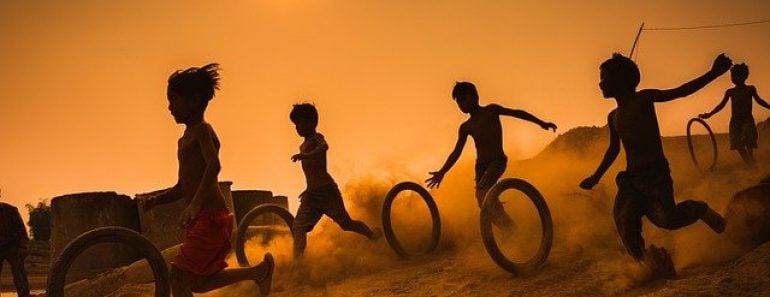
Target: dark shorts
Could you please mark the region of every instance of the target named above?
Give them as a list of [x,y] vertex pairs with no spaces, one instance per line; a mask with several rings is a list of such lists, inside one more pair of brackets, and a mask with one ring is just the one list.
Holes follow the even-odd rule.
[[293,226],[294,230],[305,232],[310,232],[319,221],[323,215],[327,215],[338,224],[343,226],[347,224],[352,220],[345,208],[342,196],[336,184],[330,184],[318,188],[305,191],[300,197],[300,205],[295,218]]
[[215,274],[223,270],[228,266],[225,260],[231,249],[230,238],[232,234],[233,224],[233,215],[227,210],[201,210],[195,217],[191,223],[187,226],[184,240],[180,248],[180,254],[173,260],[172,265],[176,267],[200,277],[207,277]]
[[758,133],[756,127],[755,122],[753,117],[734,119],[733,117],[730,121],[729,129],[730,141],[730,146],[731,150],[747,148],[757,148]]
[[507,157],[503,156],[503,157],[490,161],[484,162],[477,162],[475,166],[475,179],[476,187],[475,185],[477,191],[481,190],[486,191],[490,189],[496,183],[506,170],[507,161]]
[[670,174],[670,169],[667,161],[663,159],[653,163],[646,167],[632,172],[620,172],[616,178],[618,189],[614,207],[614,217],[617,229],[625,246],[631,255],[638,259],[642,257],[644,250],[644,241],[641,235],[642,229],[641,217],[645,216],[658,227],[671,230],[677,229],[694,223],[704,214],[708,207],[704,202],[689,200],[678,203],[674,201],[673,183]]

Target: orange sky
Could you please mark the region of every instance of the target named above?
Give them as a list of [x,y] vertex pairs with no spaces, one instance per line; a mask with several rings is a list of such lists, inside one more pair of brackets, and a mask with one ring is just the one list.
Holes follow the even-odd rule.
[[[289,196],[293,210],[304,183],[300,167],[289,160],[301,141],[287,116],[293,102],[314,101],[320,112],[320,130],[330,143],[330,171],[340,184],[363,175],[413,174],[421,180],[443,163],[455,140],[457,126],[465,118],[448,95],[455,80],[471,80],[478,85],[482,103],[494,102],[525,110],[559,125],[560,133],[581,125],[602,125],[614,103],[601,98],[598,86],[598,65],[615,51],[627,53],[642,20],[650,27],[730,23],[768,19],[769,1],[577,1],[437,1],[375,0],[159,1],[150,6],[143,1],[4,1],[0,2],[0,165],[0,183],[4,200],[17,206],[66,193],[111,190],[130,195],[173,185],[176,178],[176,141],[184,129],[174,123],[166,108],[165,88],[167,76],[176,69],[218,61],[222,67],[222,88],[210,105],[206,116],[221,138],[222,180],[233,180],[235,189],[266,189]],[[770,101],[770,24],[723,29],[669,32],[645,32],[641,37],[638,60],[642,73],[641,87],[671,88],[706,71],[715,55],[725,50],[735,61],[748,63],[751,68],[750,82]],[[683,135],[686,119],[711,109],[730,85],[727,75],[690,98],[657,107],[664,135]],[[556,136],[527,123],[504,119],[506,151],[513,160],[532,156]],[[728,109],[710,121],[715,131],[727,131]],[[770,113],[755,105],[755,118],[763,121]],[[470,143],[462,158],[469,160],[475,153]]]

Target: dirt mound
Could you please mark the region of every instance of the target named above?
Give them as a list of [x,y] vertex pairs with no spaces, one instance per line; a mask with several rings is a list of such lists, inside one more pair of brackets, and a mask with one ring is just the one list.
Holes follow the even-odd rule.
[[761,184],[742,191],[736,194],[728,207],[725,217],[728,223],[726,233],[731,239],[740,244],[751,247],[770,241],[770,184],[766,183]]

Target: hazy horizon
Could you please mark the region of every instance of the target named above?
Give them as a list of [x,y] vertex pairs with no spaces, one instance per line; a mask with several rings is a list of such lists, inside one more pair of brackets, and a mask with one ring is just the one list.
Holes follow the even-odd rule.
[[[319,131],[330,141],[329,170],[340,185],[364,175],[413,176],[420,182],[443,164],[455,141],[459,124],[466,118],[449,97],[454,81],[467,80],[477,84],[482,104],[493,102],[528,111],[559,126],[558,133],[547,132],[534,125],[516,119],[503,119],[506,152],[513,161],[533,156],[559,135],[577,126],[603,126],[614,102],[602,98],[598,86],[598,66],[614,52],[627,54],[642,21],[650,28],[735,23],[767,19],[770,3],[763,1],[651,1],[636,3],[597,0],[584,2],[498,1],[412,3],[408,1],[261,1],[222,3],[170,1],[151,5],[128,1],[88,1],[54,3],[0,2],[0,42],[5,45],[0,60],[0,125],[5,127],[0,140],[0,185],[4,201],[19,207],[26,221],[24,204],[75,192],[112,191],[131,195],[169,187],[177,181],[176,143],[184,128],[174,123],[167,109],[165,90],[167,76],[175,70],[218,61],[222,67],[222,87],[210,105],[206,117],[222,140],[220,180],[234,181],[233,189],[265,189],[288,197],[292,211],[297,205],[296,197],[305,187],[300,166],[289,161],[301,142],[287,116],[293,103],[312,100],[320,111]],[[747,83],[755,85],[763,98],[770,101],[770,44],[767,40],[770,24],[691,31],[645,31],[641,37],[636,58],[642,73],[640,88],[672,88],[707,71],[716,55],[724,51],[737,63],[748,63],[751,73]],[[687,120],[716,106],[731,83],[726,75],[686,100],[657,105],[663,136],[683,135]],[[726,132],[730,106],[708,121],[716,132]],[[754,115],[757,122],[765,120],[770,113],[755,104]],[[467,162],[475,156],[473,145],[467,144],[461,160]]]

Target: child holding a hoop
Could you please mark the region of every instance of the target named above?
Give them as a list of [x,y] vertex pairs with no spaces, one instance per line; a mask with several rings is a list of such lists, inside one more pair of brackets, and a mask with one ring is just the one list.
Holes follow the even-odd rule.
[[[473,82],[457,82],[452,91],[452,96],[461,111],[470,115],[469,119],[460,125],[456,145],[441,169],[430,173],[433,176],[426,180],[428,188],[438,188],[445,175],[457,161],[461,154],[469,135],[473,138],[477,152],[477,157],[475,169],[476,197],[479,208],[483,205],[486,194],[495,184],[505,171],[507,164],[507,157],[504,152],[502,142],[502,128],[500,116],[508,116],[532,122],[544,129],[556,131],[557,127],[554,123],[543,121],[525,111],[507,108],[497,104],[491,104],[483,106],[479,105],[479,96]],[[494,225],[504,230],[510,230],[515,224],[508,214],[504,211],[503,207],[499,201],[490,202],[494,204],[491,210],[491,217]]]
[[770,105],[759,96],[755,87],[751,85],[746,85],[745,81],[750,73],[747,64],[736,64],[731,69],[731,79],[735,87],[727,90],[722,101],[710,112],[699,115],[700,118],[707,119],[711,117],[723,109],[730,99],[732,112],[729,126],[730,144],[731,150],[737,150],[744,161],[749,167],[753,168],[757,165],[752,151],[757,148],[757,141],[758,135],[754,119],[752,113],[752,98],[754,98],[759,105],[770,110]]
[[720,233],[725,229],[725,220],[704,202],[691,200],[674,203],[673,185],[667,160],[664,154],[655,108],[655,103],[665,102],[688,96],[699,90],[728,70],[732,64],[731,60],[723,55],[718,56],[714,61],[711,69],[703,75],[674,89],[666,90],[649,89],[636,91],[641,76],[637,66],[631,59],[616,53],[600,66],[600,88],[604,97],[615,99],[618,107],[608,114],[608,125],[610,133],[609,147],[595,173],[581,182],[580,187],[584,189],[593,188],[617,157],[622,143],[626,153],[627,165],[626,171],[620,172],[616,178],[618,190],[614,206],[614,220],[622,242],[630,255],[636,260],[644,263],[659,277],[673,277],[676,273],[666,250],[653,247],[647,250],[642,235],[642,217],[646,216],[656,226],[672,231],[692,224],[701,219],[715,232]]
[[260,291],[264,296],[269,293],[275,264],[271,254],[267,252],[263,262],[254,267],[226,269],[227,265],[225,259],[231,248],[230,241],[233,225],[233,216],[227,207],[224,196],[219,189],[217,177],[221,168],[218,155],[220,143],[211,125],[204,120],[204,113],[209,102],[213,97],[219,81],[218,64],[214,63],[199,68],[195,67],[174,72],[169,78],[167,90],[168,108],[176,123],[185,125],[184,133],[178,142],[179,175],[177,184],[169,190],[147,200],[143,207],[146,212],[157,205],[185,199],[187,206],[180,215],[180,224],[185,230],[185,237],[180,248],[180,252],[172,262],[170,272],[172,297],[192,297],[194,293],[203,293],[245,280],[255,281],[259,286]]

